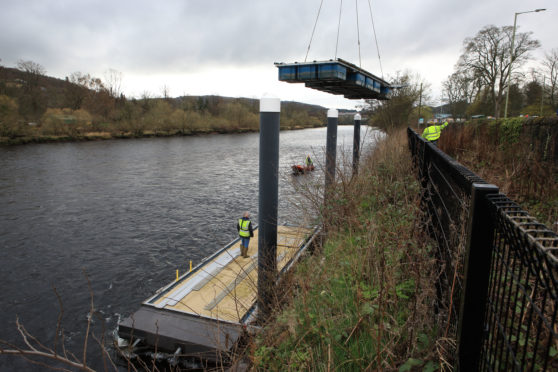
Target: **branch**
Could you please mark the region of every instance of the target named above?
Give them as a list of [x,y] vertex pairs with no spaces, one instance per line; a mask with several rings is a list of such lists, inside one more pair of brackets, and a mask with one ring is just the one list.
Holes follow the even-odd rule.
[[85,371],[95,372],[94,370],[83,364],[72,361],[55,354],[33,350],[25,350],[17,348],[15,349],[0,349],[0,354],[13,355],[20,355],[32,363],[40,365],[53,370],[72,371],[63,368],[53,367],[29,358],[29,356],[42,357],[58,361],[73,367],[79,368]]

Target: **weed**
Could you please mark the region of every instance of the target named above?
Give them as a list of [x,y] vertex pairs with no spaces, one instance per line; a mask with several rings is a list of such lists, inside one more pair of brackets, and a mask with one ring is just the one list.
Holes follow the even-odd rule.
[[440,359],[435,351],[439,331],[432,316],[432,299],[435,295],[434,280],[435,275],[434,262],[430,249],[416,225],[420,218],[418,185],[413,175],[404,132],[393,133],[374,150],[373,156],[363,160],[357,178],[338,170],[338,180],[329,206],[314,205],[314,210],[319,213],[328,233],[327,240],[319,254],[312,256],[298,265],[294,278],[297,290],[293,292],[294,298],[255,340],[254,368],[258,370],[398,370],[410,370],[412,362],[434,372],[440,364]]

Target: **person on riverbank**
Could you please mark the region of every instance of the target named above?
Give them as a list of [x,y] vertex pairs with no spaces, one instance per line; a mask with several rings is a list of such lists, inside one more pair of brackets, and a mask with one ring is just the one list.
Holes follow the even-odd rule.
[[243,215],[243,217],[238,220],[237,228],[241,241],[240,250],[241,248],[241,255],[244,259],[249,257],[247,253],[249,245],[250,238],[254,236],[252,225],[250,218],[250,214],[247,210]]
[[423,130],[422,137],[424,138],[435,145],[437,145],[437,142],[440,137],[442,130],[449,125],[448,121],[446,121],[441,125],[435,125],[435,123],[431,123],[428,127]]

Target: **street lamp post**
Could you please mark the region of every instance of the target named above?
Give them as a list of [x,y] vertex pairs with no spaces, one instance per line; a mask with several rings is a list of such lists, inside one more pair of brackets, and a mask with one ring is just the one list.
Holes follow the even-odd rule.
[[514,51],[514,42],[515,38],[516,26],[517,17],[519,14],[523,14],[537,12],[545,11],[547,9],[536,9],[536,10],[521,12],[516,12],[514,18],[514,23],[512,37],[510,54],[509,75],[508,81],[506,98],[505,105],[505,118],[507,118],[508,107],[510,87],[511,85],[512,71],[512,67]]

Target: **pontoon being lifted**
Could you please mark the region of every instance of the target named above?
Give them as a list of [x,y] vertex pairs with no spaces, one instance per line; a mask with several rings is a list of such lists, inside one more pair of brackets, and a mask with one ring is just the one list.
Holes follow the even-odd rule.
[[335,60],[306,62],[284,63],[275,63],[279,70],[279,80],[291,83],[304,83],[306,87],[337,95],[342,95],[346,98],[351,99],[369,99],[388,100],[387,96],[391,88],[390,84],[384,80],[348,62],[339,58]]

